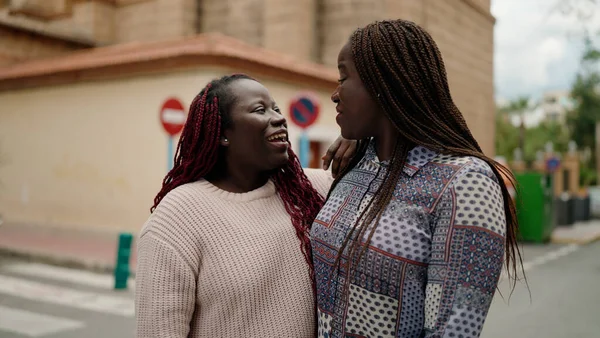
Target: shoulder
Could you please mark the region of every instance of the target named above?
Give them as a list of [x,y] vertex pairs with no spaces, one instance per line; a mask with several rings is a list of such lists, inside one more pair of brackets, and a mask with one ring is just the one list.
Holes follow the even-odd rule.
[[478,174],[498,184],[499,184],[499,181],[491,167],[488,163],[481,159],[476,157],[468,156],[442,155],[440,154],[430,162],[434,165],[446,167],[451,171],[454,177],[452,181],[455,182],[469,174]]
[[146,235],[150,234],[161,239],[162,241],[178,250],[187,250],[197,245],[201,230],[209,220],[205,217],[203,217],[210,208],[211,202],[214,202],[210,195],[205,192],[200,183],[190,183],[178,187],[169,192],[161,201],[157,207],[144,224],[139,235],[140,240],[143,240]]
[[505,236],[506,224],[506,219],[504,203],[501,184],[489,164],[481,159],[473,157],[456,157],[455,163],[461,162],[453,178],[449,183],[448,189],[446,195],[452,202],[453,207],[456,211],[454,223],[463,226],[467,226],[473,229],[478,228],[487,230],[501,236]]
[[324,197],[326,197],[332,184],[334,180],[332,176],[331,172],[320,169],[304,168],[303,170],[306,175],[313,186],[317,191],[320,194]]

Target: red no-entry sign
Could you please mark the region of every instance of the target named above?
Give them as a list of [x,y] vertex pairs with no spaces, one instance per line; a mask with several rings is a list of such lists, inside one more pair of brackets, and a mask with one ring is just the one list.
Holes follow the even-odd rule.
[[160,110],[160,120],[162,125],[164,129],[170,136],[174,136],[181,132],[184,126],[187,116],[183,104],[178,99],[174,98],[168,98],[163,104]]

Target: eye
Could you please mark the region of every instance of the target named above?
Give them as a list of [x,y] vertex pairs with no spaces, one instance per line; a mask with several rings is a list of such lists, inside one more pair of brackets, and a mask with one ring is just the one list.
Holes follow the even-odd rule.
[[255,113],[265,113],[265,108],[261,106],[262,107],[259,107],[252,111]]
[[338,84],[342,84],[344,80],[345,82],[346,78],[342,78],[337,80],[338,82]]
[[272,109],[275,111],[280,114],[281,114],[281,111],[279,107],[276,106]]

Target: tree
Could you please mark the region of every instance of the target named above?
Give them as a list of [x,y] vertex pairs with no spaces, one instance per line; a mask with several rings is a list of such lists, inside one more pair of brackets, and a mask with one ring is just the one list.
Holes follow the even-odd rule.
[[498,109],[496,115],[496,128],[495,147],[497,155],[502,156],[508,160],[512,159],[513,154],[514,150],[519,146],[519,130],[510,122],[508,118],[509,116],[501,111],[501,109]]
[[[596,146],[596,140],[600,135],[596,135],[597,127],[600,122],[600,72],[598,68],[600,61],[600,52],[593,44],[591,39],[588,36],[585,40],[585,49],[581,61],[581,66],[571,91],[571,95],[575,103],[574,107],[568,114],[567,122],[569,126],[573,140],[575,141],[580,149],[588,147],[592,150],[591,155],[592,168],[588,168],[582,164],[582,171],[588,176],[589,172],[597,173],[600,168],[600,164],[595,161],[600,161],[599,150]],[[595,181],[595,174],[592,179],[588,180]]]
[[531,111],[534,107],[530,105],[530,101],[528,97],[523,96],[511,101],[505,106],[500,109],[501,112],[510,115],[518,115],[520,119],[520,123],[518,141],[518,147],[523,151],[525,147],[525,129],[526,131],[525,122],[525,117],[526,113]]

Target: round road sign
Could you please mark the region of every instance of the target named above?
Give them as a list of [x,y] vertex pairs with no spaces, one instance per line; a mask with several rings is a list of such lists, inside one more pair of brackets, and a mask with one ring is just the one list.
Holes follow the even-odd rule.
[[304,93],[297,96],[291,100],[290,105],[290,117],[293,123],[297,125],[301,128],[306,128],[313,124],[318,118],[320,109],[320,105],[315,95]]
[[174,136],[181,132],[184,126],[187,116],[183,104],[178,99],[174,98],[168,98],[163,104],[160,110],[160,120],[162,125],[164,129],[170,136]]

